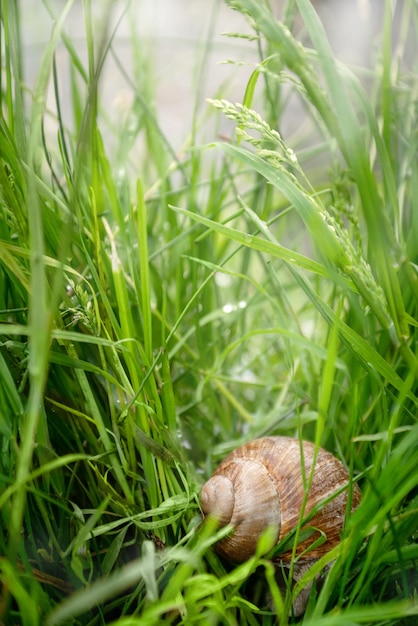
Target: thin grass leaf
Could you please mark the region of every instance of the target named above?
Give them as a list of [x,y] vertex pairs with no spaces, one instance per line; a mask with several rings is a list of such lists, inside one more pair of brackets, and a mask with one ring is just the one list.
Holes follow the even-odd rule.
[[140,296],[143,327],[144,343],[144,349],[148,363],[152,363],[152,326],[151,303],[150,282],[148,252],[147,215],[143,192],[142,184],[138,178],[137,185],[137,226],[138,232],[137,237],[139,249],[140,283]]
[[287,249],[278,243],[273,243],[255,235],[239,231],[222,223],[184,209],[180,207],[170,206],[174,211],[187,216],[193,220],[204,225],[213,230],[237,242],[241,245],[279,258],[312,272],[329,278],[333,277],[338,280],[327,268],[316,261],[302,255],[292,250]]
[[[25,480],[30,470],[35,432],[38,426],[47,371],[51,323],[52,325],[51,313],[47,303],[48,289],[43,261],[44,248],[42,215],[39,200],[36,193],[32,175],[28,176],[28,205],[32,207],[28,215],[28,220],[31,243],[31,268],[29,322],[31,333],[29,363],[29,373],[31,381],[27,410],[23,423],[21,443],[16,474],[19,491],[15,494],[10,531],[10,555],[13,560],[17,553],[25,503]],[[72,6],[72,0],[68,1],[55,27],[54,31],[44,53],[41,69],[35,89],[34,104],[32,115],[30,136],[28,146],[28,163],[35,173],[39,170],[39,150],[38,146],[51,61],[66,18]]]

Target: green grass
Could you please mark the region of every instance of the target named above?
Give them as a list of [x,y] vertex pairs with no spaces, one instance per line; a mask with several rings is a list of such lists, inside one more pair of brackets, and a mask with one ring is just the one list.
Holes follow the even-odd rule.
[[[230,0],[226,3],[248,17],[255,37],[242,39],[260,59],[250,66],[231,65],[231,72],[242,76],[242,102],[231,103],[226,84],[213,94],[198,79],[189,139],[174,148],[160,129],[152,51],[136,39],[133,25],[129,36],[132,76],[115,48],[109,1],[97,17],[90,1],[84,1],[85,49],[65,29],[73,1],[63,4],[59,16],[44,2],[51,15],[51,32],[33,90],[26,83],[21,32],[25,9],[13,0],[1,0],[0,223],[0,624],[17,625],[275,624],[300,623],[312,625],[413,624],[417,618],[418,444],[417,405],[418,401],[417,316],[418,295],[417,46],[418,7],[412,0],[397,4],[395,20],[389,0],[377,39],[374,69],[348,68],[336,59],[310,1],[287,2],[279,19],[273,18],[268,1]],[[351,517],[322,590],[313,590],[304,618],[288,616],[296,590],[279,593],[271,561],[260,555],[233,569],[220,562],[211,547],[222,532],[200,521],[199,488],[229,449],[263,434],[286,434],[315,441],[342,459],[363,490],[362,505]],[[113,123],[102,100],[101,75],[112,59],[133,97],[126,119]],[[302,131],[293,136],[282,135],[282,118],[295,99],[302,104]],[[219,3],[214,3],[214,18],[196,68],[196,77],[205,77]],[[56,61],[57,45],[72,67],[68,103]],[[235,131],[226,141],[217,138],[227,118]],[[120,19],[135,24],[134,2]],[[48,84],[53,90],[55,114],[47,106]],[[308,571],[305,582],[313,579],[323,563]]]

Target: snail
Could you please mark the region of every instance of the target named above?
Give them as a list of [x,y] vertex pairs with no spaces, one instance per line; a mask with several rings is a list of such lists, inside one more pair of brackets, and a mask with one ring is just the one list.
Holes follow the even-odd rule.
[[[243,562],[255,554],[259,537],[268,527],[274,528],[276,545],[298,525],[301,516],[306,520],[301,530],[309,528],[296,548],[297,565],[294,570],[302,573],[314,562],[339,543],[344,524],[350,494],[352,511],[360,504],[361,496],[358,486],[354,483],[349,491],[350,476],[344,465],[329,452],[309,442],[287,437],[271,437],[257,439],[238,448],[227,456],[201,490],[200,501],[203,515],[215,517],[220,527],[231,525],[232,532],[215,545],[216,552],[230,563],[237,564]],[[292,549],[283,552],[272,559],[288,567],[292,556]]]

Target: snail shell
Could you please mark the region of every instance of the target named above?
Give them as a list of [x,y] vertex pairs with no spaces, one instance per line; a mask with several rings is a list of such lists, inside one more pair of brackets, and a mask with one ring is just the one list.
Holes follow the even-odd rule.
[[[296,527],[302,514],[304,519],[322,502],[330,498],[303,526],[312,528],[312,534],[298,544],[296,554],[307,551],[300,560],[313,561],[334,547],[340,540],[347,508],[349,475],[343,464],[326,450],[319,448],[315,457],[315,446],[311,443],[288,437],[265,437],[253,441],[240,447],[227,456],[202,489],[200,499],[203,516],[211,515],[217,519],[220,526],[231,525],[233,529],[232,533],[214,546],[219,555],[233,563],[243,562],[255,553],[259,537],[269,526],[275,529],[277,543]],[[360,504],[361,495],[358,486],[353,484],[351,494],[351,505],[352,511]],[[290,561],[291,550],[277,557],[282,562]],[[314,464],[314,472],[308,493],[306,497],[307,485]],[[323,539],[317,546],[312,546],[322,535]]]

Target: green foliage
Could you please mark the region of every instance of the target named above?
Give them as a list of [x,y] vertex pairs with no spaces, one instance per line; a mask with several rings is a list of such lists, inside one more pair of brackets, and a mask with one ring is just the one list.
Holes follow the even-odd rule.
[[[13,0],[1,0],[0,169],[0,623],[16,625],[276,624],[413,624],[417,614],[418,443],[417,276],[418,243],[417,170],[417,4],[409,0],[398,4],[395,21],[387,0],[374,69],[365,74],[342,65],[331,51],[322,24],[309,0],[287,1],[278,20],[265,0],[227,0],[227,4],[247,17],[254,34],[242,38],[260,57],[242,89],[243,103],[232,103],[225,92],[207,93],[198,81],[190,138],[179,154],[160,130],[151,55],[131,30],[132,76],[113,48],[112,2],[104,3],[98,19],[89,0],[84,1],[85,47],[82,51],[65,30],[73,1],[68,0],[57,17],[46,0],[41,4],[54,20],[33,90],[25,84],[21,31],[24,7]],[[200,486],[226,452],[249,439],[266,434],[287,434],[315,441],[341,457],[362,488],[363,504],[348,518],[342,544],[306,572],[297,588],[281,589],[272,564],[264,555],[270,541],[263,536],[259,555],[232,569],[220,561],[210,547],[226,532],[201,521],[198,503]],[[112,57],[134,96],[125,120],[112,122],[101,99],[101,75]],[[297,620],[291,613],[296,594],[327,565],[323,588],[313,587],[305,615]],[[304,136],[288,136],[281,120],[294,99],[302,104]],[[63,87],[56,59],[58,49],[72,65],[69,98],[71,121],[64,116]],[[208,122],[227,118],[234,136],[220,143]],[[133,1],[119,19],[135,23]],[[197,74],[202,77],[209,57],[203,54]],[[55,114],[46,104],[52,92]],[[146,157],[134,157],[137,144]]]

